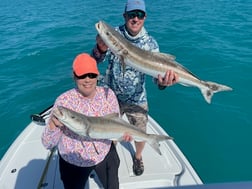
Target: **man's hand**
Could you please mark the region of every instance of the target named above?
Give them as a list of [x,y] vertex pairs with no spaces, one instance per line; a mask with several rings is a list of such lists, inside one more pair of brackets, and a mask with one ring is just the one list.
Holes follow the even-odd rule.
[[96,36],[96,38],[97,46],[100,52],[101,53],[102,53],[106,52],[108,48],[106,44],[104,43],[99,34]]
[[159,86],[164,86],[164,87],[173,85],[173,84],[177,83],[179,79],[178,74],[177,74],[173,71],[172,70],[168,70],[165,74],[163,78],[159,73],[158,78],[158,80],[157,81]]

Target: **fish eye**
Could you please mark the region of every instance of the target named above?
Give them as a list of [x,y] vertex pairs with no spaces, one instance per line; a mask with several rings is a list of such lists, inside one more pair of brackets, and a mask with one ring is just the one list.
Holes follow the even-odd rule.
[[71,116],[72,119],[76,118],[74,117],[76,116]]

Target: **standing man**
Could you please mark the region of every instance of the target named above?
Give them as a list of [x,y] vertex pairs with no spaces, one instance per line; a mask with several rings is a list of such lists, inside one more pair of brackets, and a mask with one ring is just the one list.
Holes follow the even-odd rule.
[[[136,70],[131,67],[126,65],[125,71],[122,69],[120,60],[111,52],[102,40],[98,34],[96,40],[97,44],[92,51],[92,55],[98,63],[103,62],[107,56],[109,62],[104,82],[115,92],[119,102],[121,114],[125,113],[130,123],[146,132],[146,127],[148,119],[148,107],[146,90],[145,85],[145,74]],[[155,39],[149,35],[144,27],[144,22],[147,17],[144,0],[128,0],[125,6],[125,10],[123,14],[125,22],[124,24],[115,28],[118,32],[133,44],[145,50],[156,52],[159,52],[159,47]],[[145,142],[141,141],[135,141],[136,152],[133,158],[133,170],[136,175],[141,175],[144,171],[144,166],[142,158],[142,152],[144,148]],[[160,90],[165,89],[166,86],[172,85],[178,81],[178,75],[168,69],[165,76],[158,75],[155,82]]]

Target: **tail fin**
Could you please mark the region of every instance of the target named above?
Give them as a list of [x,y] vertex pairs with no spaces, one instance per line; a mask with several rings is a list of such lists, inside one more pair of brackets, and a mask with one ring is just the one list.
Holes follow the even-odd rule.
[[220,92],[223,91],[229,91],[233,89],[229,87],[228,86],[212,82],[208,82],[210,81],[206,82],[203,82],[205,87],[200,89],[202,94],[207,102],[210,104],[211,103],[211,99],[214,93]]
[[147,141],[150,145],[158,154],[162,155],[162,154],[159,147],[160,146],[159,142],[162,141],[172,139],[174,138],[164,135],[158,135],[152,134],[148,134],[151,139]]

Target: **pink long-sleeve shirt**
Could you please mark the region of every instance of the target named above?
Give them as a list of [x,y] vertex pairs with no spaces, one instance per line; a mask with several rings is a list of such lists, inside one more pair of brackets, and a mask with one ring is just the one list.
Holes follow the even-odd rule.
[[[46,149],[51,149],[57,145],[58,151],[63,159],[68,162],[77,166],[83,167],[87,167],[95,165],[101,162],[105,157],[109,151],[111,144],[111,140],[103,139],[93,139],[86,137],[81,137],[70,130],[66,127],[58,128],[51,130],[47,124],[42,135],[42,142]],[[72,89],[64,93],[57,98],[55,102],[54,107],[58,106],[58,105],[66,107],[80,113],[82,113],[88,116],[103,116],[112,113],[119,113],[119,107],[117,99],[114,93],[111,89],[100,87],[96,87],[96,93],[93,99],[83,97],[78,91],[77,89]]]

